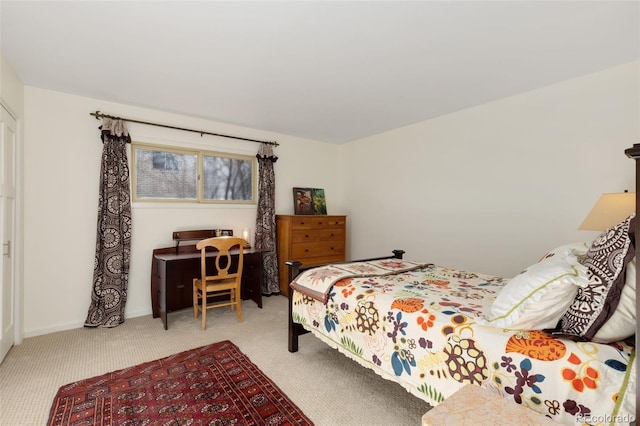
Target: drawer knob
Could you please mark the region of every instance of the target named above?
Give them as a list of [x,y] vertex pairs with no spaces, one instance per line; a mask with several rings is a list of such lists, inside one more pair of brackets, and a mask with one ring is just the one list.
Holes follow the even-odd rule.
[[305,238],[309,238],[309,235],[307,234],[306,233]]
[[309,252],[309,249],[305,249],[305,252]]

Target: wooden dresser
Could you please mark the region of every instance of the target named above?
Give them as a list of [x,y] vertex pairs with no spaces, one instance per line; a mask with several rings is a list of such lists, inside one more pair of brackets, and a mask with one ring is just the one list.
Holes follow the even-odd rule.
[[279,282],[281,294],[289,296],[289,289],[288,270],[284,262],[290,260],[299,260],[303,266],[311,266],[325,263],[345,261],[346,255],[346,216],[325,215],[319,216],[293,215],[277,215],[277,250],[279,270]]

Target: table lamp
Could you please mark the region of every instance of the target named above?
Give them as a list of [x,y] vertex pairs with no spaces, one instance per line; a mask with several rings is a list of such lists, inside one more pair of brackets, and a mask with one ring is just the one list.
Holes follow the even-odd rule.
[[626,191],[622,193],[606,193],[602,194],[598,201],[589,213],[578,229],[583,230],[603,231],[621,222],[632,213],[634,212],[636,207],[635,200],[635,193],[631,193]]

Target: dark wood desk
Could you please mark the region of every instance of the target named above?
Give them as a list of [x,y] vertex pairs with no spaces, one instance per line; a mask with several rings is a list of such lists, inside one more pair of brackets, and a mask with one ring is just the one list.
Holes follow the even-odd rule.
[[[162,248],[153,250],[151,277],[151,294],[153,318],[161,317],[165,330],[168,329],[168,313],[187,308],[193,308],[193,279],[200,276],[200,251],[196,250],[195,245],[186,245],[186,246]],[[254,249],[245,249],[241,293],[241,299],[246,300],[250,299],[256,302],[258,306],[262,309],[262,297],[261,292],[263,271],[262,266],[262,252]],[[232,257],[232,270],[238,267],[233,265],[234,259],[237,265],[238,251],[231,251]],[[215,256],[212,251],[211,257]]]

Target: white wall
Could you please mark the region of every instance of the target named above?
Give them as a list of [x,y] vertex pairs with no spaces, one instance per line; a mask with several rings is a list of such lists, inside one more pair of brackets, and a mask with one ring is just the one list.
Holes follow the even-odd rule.
[[[88,114],[97,110],[110,114],[142,120],[263,140],[277,140],[281,145],[274,149],[279,158],[275,165],[277,187],[276,210],[279,214],[293,214],[291,188],[295,186],[325,187],[329,203],[329,213],[341,211],[342,207],[330,198],[340,190],[338,176],[325,171],[338,154],[338,148],[334,145],[168,113],[71,95],[27,86],[25,90],[25,261],[24,287],[25,295],[25,335],[29,336],[82,326],[89,307],[93,273],[100,159],[102,147],[98,127],[100,122]],[[153,248],[172,246],[171,234],[175,230],[219,227],[237,229],[248,227],[255,229],[255,206],[165,205],[134,203],[131,264],[129,289],[125,315],[129,317],[150,314],[150,278],[151,256]],[[128,124],[132,139],[136,141],[170,144],[255,155],[259,144],[209,136],[137,124]]]
[[20,118],[22,117],[24,109],[24,85],[13,69],[10,63],[6,60],[1,51],[0,52],[0,99],[10,112]]
[[[634,190],[634,165],[622,152],[639,140],[638,62],[338,146],[116,103],[112,103],[26,86],[25,91],[25,148],[24,329],[27,336],[82,326],[89,305],[92,277],[100,152],[99,122],[88,114],[96,110],[127,117],[259,139],[278,140],[276,171],[276,211],[280,214],[292,214],[292,186],[325,187],[329,214],[348,214],[348,254],[352,258],[385,254],[396,248],[406,249],[408,257],[464,269],[511,276],[537,259],[547,249],[565,242],[594,238],[594,233],[575,230],[601,193]],[[151,251],[171,244],[171,232],[176,229],[225,226],[237,228],[254,225],[255,207],[175,206],[169,207],[137,204],[133,211],[132,263],[126,317],[151,313],[149,294]],[[232,150],[242,153],[255,153],[257,145],[140,125],[129,125],[133,140]]]
[[598,233],[576,230],[602,192],[634,191],[634,163],[624,155],[624,150],[637,143],[639,135],[639,71],[636,62],[562,83],[497,101],[353,142],[342,146],[346,187],[344,204],[351,219],[351,256],[358,258],[386,253],[397,248],[407,250],[406,258],[428,261],[457,268],[512,277],[537,259],[548,249],[566,242],[590,240]]

